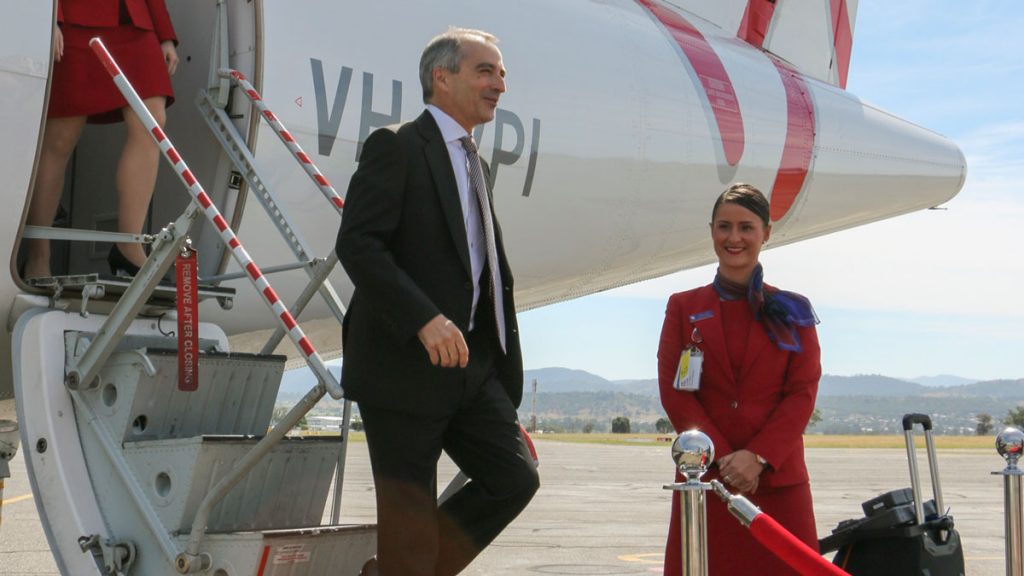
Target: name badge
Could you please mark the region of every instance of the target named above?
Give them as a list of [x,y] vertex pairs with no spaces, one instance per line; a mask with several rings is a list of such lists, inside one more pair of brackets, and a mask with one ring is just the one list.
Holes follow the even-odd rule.
[[707,310],[705,311],[690,315],[689,318],[690,323],[694,323],[703,320],[711,318],[714,316],[713,310]]
[[673,384],[674,389],[682,391],[687,391],[694,392],[699,390],[701,371],[703,359],[703,354],[697,347],[689,347],[683,350],[676,373]]

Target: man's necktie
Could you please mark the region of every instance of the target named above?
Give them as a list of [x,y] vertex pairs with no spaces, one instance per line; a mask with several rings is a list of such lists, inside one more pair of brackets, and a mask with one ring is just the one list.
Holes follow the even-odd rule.
[[506,351],[505,322],[503,311],[503,294],[497,255],[493,221],[481,164],[476,144],[470,135],[459,138],[467,154],[470,184],[478,201],[485,239],[488,265],[491,273],[491,292],[498,335],[502,351]]

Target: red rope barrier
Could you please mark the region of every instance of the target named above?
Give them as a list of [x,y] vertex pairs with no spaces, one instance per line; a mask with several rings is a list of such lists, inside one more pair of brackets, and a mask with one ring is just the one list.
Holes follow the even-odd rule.
[[802,541],[798,539],[767,514],[761,513],[754,518],[749,526],[752,536],[779,558],[803,576],[850,576],[847,572],[834,565]]
[[530,453],[532,458],[535,463],[539,463],[539,458],[534,444],[532,439],[524,427],[520,423],[520,430],[523,437],[525,443]]

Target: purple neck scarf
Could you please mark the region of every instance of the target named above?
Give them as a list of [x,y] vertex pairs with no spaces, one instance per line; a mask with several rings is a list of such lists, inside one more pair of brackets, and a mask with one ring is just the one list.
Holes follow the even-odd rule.
[[753,272],[749,284],[735,283],[723,277],[720,272],[716,273],[713,286],[721,298],[726,301],[747,300],[755,319],[763,325],[771,341],[781,349],[798,353],[802,351],[797,328],[817,325],[819,321],[808,299],[800,294],[763,286],[763,267],[759,262]]

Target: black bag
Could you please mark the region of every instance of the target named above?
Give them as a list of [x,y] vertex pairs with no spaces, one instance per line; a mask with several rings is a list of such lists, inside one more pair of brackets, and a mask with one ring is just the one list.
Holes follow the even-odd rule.
[[[838,550],[832,562],[854,576],[963,576],[965,572],[963,554],[959,533],[955,530],[953,519],[943,507],[930,417],[922,414],[908,414],[902,419],[910,468],[912,487],[892,491],[862,503],[865,518],[841,521],[832,534],[819,542],[822,553]],[[934,499],[922,502],[913,438],[914,424],[921,424],[925,433]]]

